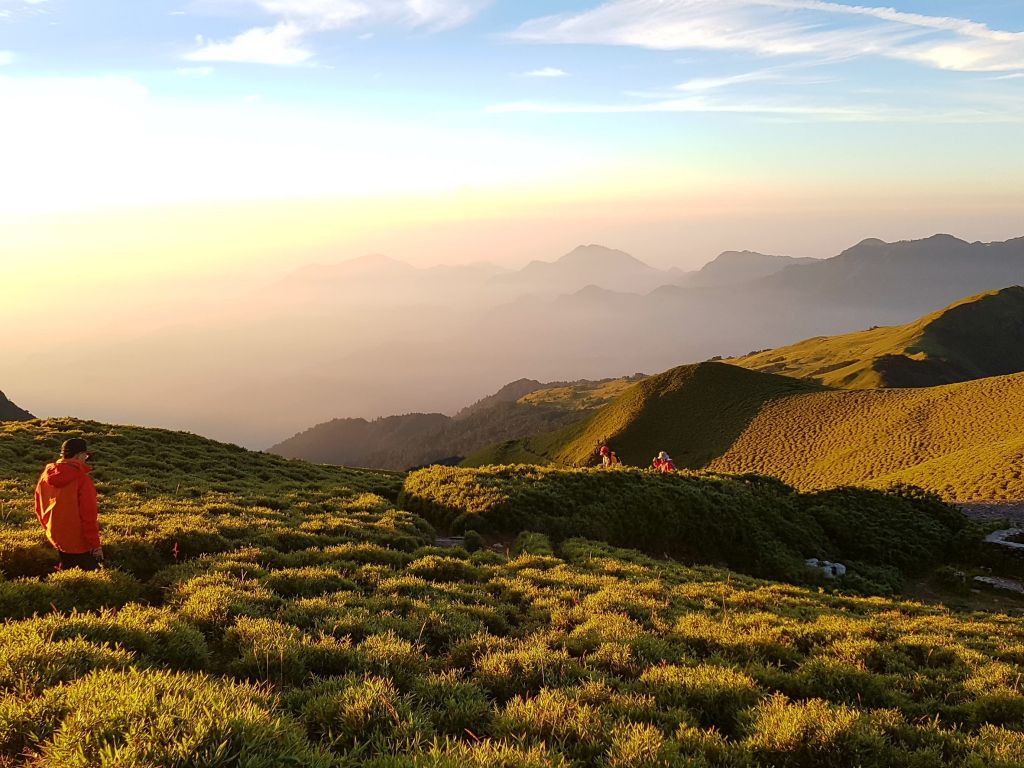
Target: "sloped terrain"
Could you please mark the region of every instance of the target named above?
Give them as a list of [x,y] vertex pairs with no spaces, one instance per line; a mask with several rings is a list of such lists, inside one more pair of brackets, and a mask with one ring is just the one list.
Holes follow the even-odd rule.
[[717,362],[677,368],[639,383],[579,425],[492,447],[467,459],[466,466],[524,463],[585,466],[595,462],[594,446],[606,440],[625,463],[645,467],[659,450],[667,450],[680,468],[769,475],[804,491],[848,485],[884,486],[910,481],[952,500],[1024,500],[1021,460],[1024,455],[1024,433],[1016,426],[1024,422],[1024,373],[927,388],[844,391],[823,389],[811,382],[755,372]]
[[630,378],[588,381],[544,383],[523,379],[505,386],[498,392],[463,409],[452,418],[443,414],[408,414],[369,421],[362,419],[339,419],[316,426],[270,448],[274,454],[320,463],[397,470],[404,470],[429,464],[458,462],[467,455],[497,442],[525,436],[577,422],[590,412],[610,401],[642,376],[638,375]]
[[25,410],[19,407],[5,396],[3,392],[0,392],[0,422],[5,421],[21,421],[30,420],[34,418],[32,414]]
[[[401,477],[310,466],[168,432],[64,420],[0,427],[0,570],[0,764],[7,766],[313,766],[391,768],[647,766],[851,766],[1015,766],[1024,761],[1024,700],[1018,684],[1024,637],[1018,618],[988,613],[961,614],[900,600],[856,597],[766,582],[715,568],[693,568],[576,538],[555,545],[539,535],[523,535],[510,554],[435,549],[428,524],[392,505]],[[112,567],[100,572],[33,575],[56,559],[39,546],[30,493],[40,465],[73,434],[85,434],[97,452],[102,524]]]
[[1015,286],[972,296],[905,326],[879,328],[833,337],[818,337],[790,346],[733,359],[728,362],[755,370],[814,380],[826,385],[849,389],[932,386],[1024,371],[1024,288]]
[[795,394],[819,391],[820,385],[785,377],[759,373],[720,363],[706,363],[679,367],[637,383],[585,420],[557,431],[495,446],[471,456],[464,462],[468,466],[546,462],[570,466],[585,466],[595,461],[595,447],[610,439],[621,460],[631,465],[646,466],[661,449],[684,461],[679,465],[698,469],[726,451],[740,435],[767,402]]

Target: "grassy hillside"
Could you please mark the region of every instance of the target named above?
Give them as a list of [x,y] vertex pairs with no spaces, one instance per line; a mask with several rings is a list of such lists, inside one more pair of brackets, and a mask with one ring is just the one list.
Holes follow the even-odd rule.
[[[511,555],[434,549],[427,523],[390,503],[401,480],[391,475],[313,467],[169,432],[68,421],[0,426],[0,570],[0,766],[104,766],[458,768],[773,766],[1010,768],[1024,762],[1024,703],[1019,680],[1024,638],[1018,618],[986,613],[961,614],[898,600],[856,598],[770,583],[711,568],[693,568],[576,538],[554,545],[538,536],[524,536]],[[39,467],[67,436],[84,432],[97,454],[103,527],[112,568],[96,573],[34,574],[49,553],[32,549],[31,489]]]
[[589,381],[542,383],[526,379],[511,383],[498,392],[462,410],[454,417],[438,414],[411,414],[368,421],[363,419],[339,419],[311,428],[271,448],[271,452],[287,457],[329,464],[400,470],[461,458],[494,443],[557,428],[580,420],[586,413],[604,405],[643,376],[629,378]]
[[830,386],[850,389],[931,386],[1024,371],[1024,288],[1016,286],[972,296],[905,326],[876,328],[866,331],[832,337],[818,337],[790,346],[731,360],[735,364],[755,370],[811,379]]
[[1024,373],[925,389],[823,392],[769,403],[726,452],[707,465],[714,471],[767,473],[802,488],[826,487],[842,484],[886,485],[897,482],[913,482],[955,500],[1024,499],[1021,463],[1024,452],[1024,394]]
[[606,438],[627,464],[646,466],[655,452],[666,449],[681,468],[770,475],[804,491],[850,484],[883,487],[895,483],[913,483],[953,500],[1024,500],[1021,463],[1024,458],[1024,432],[1016,426],[1024,423],[1024,373],[930,388],[839,391],[821,389],[810,383],[715,363],[678,368],[640,383],[578,426],[495,447],[471,457],[467,464],[544,463],[567,465],[592,463],[594,443]]
[[804,560],[810,557],[856,563],[861,584],[880,577],[889,588],[898,584],[898,572],[917,572],[948,559],[954,536],[965,526],[962,514],[933,497],[908,491],[886,492],[850,489],[803,494],[765,477],[663,474],[636,470],[564,470],[524,466],[469,469],[434,467],[409,475],[401,499],[403,508],[420,513],[440,528],[512,535],[525,529],[542,532],[560,540],[580,536],[693,562],[716,563],[755,575],[798,580],[807,577]]
[[683,465],[697,470],[728,449],[767,402],[798,393],[814,392],[822,389],[818,385],[785,377],[766,375],[719,363],[707,363],[677,368],[637,383],[588,418],[559,430],[517,441],[506,442],[472,455],[465,462],[465,466],[547,462],[570,466],[594,463],[594,449],[601,441],[610,440],[621,459],[628,464],[646,466],[658,451],[666,450]]

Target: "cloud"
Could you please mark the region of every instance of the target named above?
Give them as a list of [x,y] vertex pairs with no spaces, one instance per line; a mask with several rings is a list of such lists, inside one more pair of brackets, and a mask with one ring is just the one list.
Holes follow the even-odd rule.
[[[294,23],[309,31],[335,30],[357,25],[393,25],[411,28],[423,28],[435,31],[453,28],[465,24],[493,2],[493,0],[232,0],[230,4],[253,7],[280,20]],[[199,0],[213,10],[224,9],[224,0]]]
[[776,80],[780,77],[776,72],[768,70],[757,71],[728,76],[701,78],[695,78],[675,86],[675,90],[685,92],[706,92],[746,83]]
[[906,122],[973,124],[989,123],[1024,124],[1024,114],[1019,110],[1000,109],[978,110],[965,109],[927,112],[921,110],[896,108],[882,105],[863,105],[789,104],[752,101],[711,101],[700,95],[686,98],[665,98],[654,101],[623,103],[553,103],[524,101],[492,105],[485,110],[491,114],[525,113],[561,115],[602,114],[606,115],[677,113],[731,114],[757,116],[777,120],[863,123],[876,122]]
[[8,65],[12,63],[15,59],[15,54],[10,51],[0,50],[0,66]]
[[745,51],[768,56],[799,55],[822,58],[836,58],[872,55],[915,61],[935,68],[964,71],[1004,71],[1024,68],[1024,33],[998,30],[968,19],[908,13],[885,7],[850,5],[822,0],[611,0],[581,13],[546,16],[523,23],[511,36],[517,40],[542,43],[622,45],[661,50],[703,49]]
[[567,77],[569,73],[559,68],[549,67],[529,71],[522,74],[526,77],[547,78],[558,78]]
[[312,57],[312,52],[300,46],[303,36],[303,30],[295,24],[288,22],[282,22],[273,27],[254,28],[240,34],[228,42],[206,41],[201,35],[198,39],[200,48],[183,56],[186,60],[198,62],[217,62],[252,63],[274,65],[295,65],[303,63]]
[[[309,34],[337,30],[358,25],[389,24],[413,29],[444,30],[464,25],[494,0],[235,0],[236,4],[252,6],[279,19],[275,27],[257,27],[244,32],[228,42],[202,43],[202,48],[184,57],[193,61],[223,61],[291,65],[302,63],[310,59],[314,54],[301,44]],[[216,2],[210,6],[219,9],[224,3]]]
[[559,103],[517,102],[494,105],[486,109],[490,113],[599,114],[677,113],[727,113],[822,119],[855,122],[872,121],[886,119],[882,112],[870,107],[853,107],[788,105],[756,103],[717,103],[708,101],[701,97],[665,99],[651,102],[615,104]]

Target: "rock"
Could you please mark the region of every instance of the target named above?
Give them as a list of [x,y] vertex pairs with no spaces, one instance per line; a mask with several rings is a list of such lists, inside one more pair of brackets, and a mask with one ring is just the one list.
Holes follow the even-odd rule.
[[973,578],[973,583],[977,586],[1001,592],[1005,592],[1024,596],[1024,583],[1016,580],[999,577],[977,576]]
[[985,538],[985,543],[1007,548],[1019,552],[1024,552],[1024,543],[1010,540],[1024,535],[1024,529],[1016,528],[1012,528],[993,532]]
[[847,567],[840,563],[834,563],[830,561],[823,561],[816,558],[810,558],[805,561],[805,564],[809,569],[818,571],[827,579],[841,578],[847,574]]
[[464,547],[465,542],[464,537],[438,537],[435,542],[435,545],[442,548],[451,548]]

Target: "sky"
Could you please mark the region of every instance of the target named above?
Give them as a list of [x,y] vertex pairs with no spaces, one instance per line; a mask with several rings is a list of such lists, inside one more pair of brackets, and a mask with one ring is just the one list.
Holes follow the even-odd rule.
[[970,239],[997,240],[1024,233],[1024,6],[1017,0],[981,0],[965,3],[900,0],[890,7],[819,0],[154,0],[140,4],[102,0],[0,0],[0,261],[9,288],[0,292],[7,310],[33,311],[34,294],[15,285],[124,298],[132,287],[179,284],[209,290],[209,280],[258,281],[312,261],[342,260],[377,251],[420,264],[488,260],[510,265],[558,255],[585,241],[624,249],[658,266],[697,266],[728,247],[827,257],[865,237],[910,238],[945,231]]

